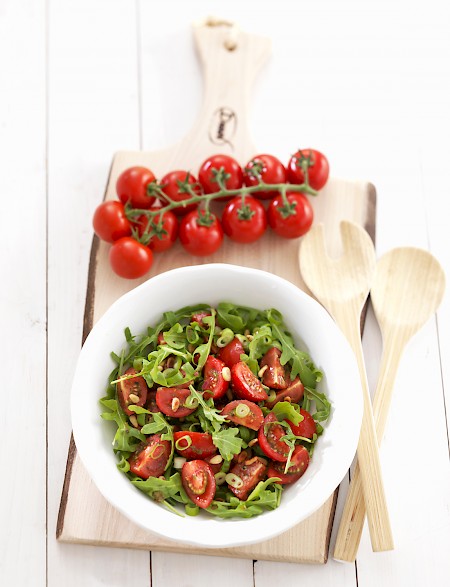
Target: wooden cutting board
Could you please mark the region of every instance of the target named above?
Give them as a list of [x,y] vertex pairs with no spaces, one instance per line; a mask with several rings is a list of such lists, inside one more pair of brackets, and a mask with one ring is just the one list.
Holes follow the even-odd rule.
[[[258,152],[253,146],[245,123],[250,89],[254,77],[269,55],[271,43],[266,39],[239,32],[232,26],[194,26],[194,39],[203,65],[205,82],[204,102],[198,121],[189,135],[172,148],[157,152],[119,152],[114,157],[104,199],[115,199],[115,180],[123,170],[133,165],[146,165],[159,177],[171,169],[190,169],[194,174],[204,159],[214,153],[229,153],[243,165]],[[316,513],[289,531],[269,541],[244,547],[223,549],[202,549],[166,540],[135,525],[112,507],[98,491],[83,466],[72,439],[70,446],[56,532],[57,538],[62,542],[191,553],[289,562],[326,563],[338,489]],[[210,258],[199,258],[188,255],[178,243],[167,252],[157,255],[149,277],[176,267],[213,262],[224,262],[263,269],[284,277],[309,293],[301,277],[298,266],[299,240],[284,240],[269,232],[253,245],[245,246],[226,240],[222,248]],[[327,245],[331,254],[337,256],[340,252],[339,222],[344,219],[351,220],[365,227],[374,240],[375,236],[375,189],[369,182],[349,181],[332,178],[319,196],[311,199],[315,214],[315,222],[323,222],[326,229]],[[116,299],[145,280],[125,280],[116,276],[109,267],[108,258],[109,245],[94,237],[91,253],[84,321],[83,341],[95,323]],[[292,152],[298,147],[296,137],[292,137]]]

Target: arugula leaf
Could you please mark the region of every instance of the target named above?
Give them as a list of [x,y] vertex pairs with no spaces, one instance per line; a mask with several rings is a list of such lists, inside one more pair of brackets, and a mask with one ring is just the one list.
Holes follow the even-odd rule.
[[150,477],[145,480],[139,478],[131,480],[132,484],[145,493],[157,502],[163,502],[168,499],[172,498],[181,503],[188,503],[189,500],[182,486],[180,473],[177,472],[167,479],[158,477]]
[[108,421],[113,421],[117,424],[117,429],[112,443],[114,451],[129,452],[134,452],[138,444],[145,440],[145,436],[139,431],[128,424],[127,418],[120,405],[117,399],[103,398],[99,402],[110,411],[101,413],[101,418]]
[[295,405],[285,401],[279,401],[271,410],[276,416],[278,421],[288,420],[292,421],[294,425],[298,425],[304,418],[300,413],[300,412],[295,409]]
[[[223,423],[228,421],[226,416],[221,415],[219,411],[214,406],[214,402],[211,397],[205,400],[202,393],[196,391],[192,384],[189,388],[191,392],[189,397],[188,397],[187,401],[192,401],[191,398],[197,400],[199,405],[203,411],[204,418],[210,422],[214,431],[218,431]],[[197,413],[200,415],[200,411]]]
[[215,331],[215,317],[216,313],[214,309],[211,309],[211,316],[207,316],[203,318],[203,323],[207,324],[209,328],[209,335],[208,340],[205,344],[200,345],[195,349],[195,353],[199,355],[197,362],[197,368],[200,372],[205,364],[208,357],[211,352],[211,348]]
[[233,457],[235,455],[241,452],[244,440],[238,436],[239,432],[239,428],[225,428],[212,433],[212,439],[213,443],[218,449],[221,455],[225,461],[230,461]]
[[280,478],[270,478],[265,481],[259,483],[245,501],[241,501],[230,493],[228,495],[228,501],[223,501],[213,500],[212,504],[207,508],[207,511],[223,519],[235,517],[249,518],[260,514],[267,510],[271,510],[276,509],[279,505],[283,489],[281,485],[275,482]]
[[168,346],[180,350],[185,348],[186,344],[186,337],[183,328],[180,323],[176,322],[168,331],[164,332],[163,337]]
[[327,420],[330,415],[331,411],[331,404],[327,398],[326,394],[321,393],[314,389],[305,386],[304,397],[308,402],[314,401],[316,408],[316,412],[312,414],[313,417],[316,422],[321,422]]

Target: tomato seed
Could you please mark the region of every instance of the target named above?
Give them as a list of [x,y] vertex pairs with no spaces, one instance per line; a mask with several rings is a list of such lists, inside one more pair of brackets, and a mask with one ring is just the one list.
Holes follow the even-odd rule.
[[207,484],[207,477],[206,472],[202,470],[199,470],[194,472],[192,476],[188,479],[187,483],[192,492],[196,495],[201,495],[205,492]]

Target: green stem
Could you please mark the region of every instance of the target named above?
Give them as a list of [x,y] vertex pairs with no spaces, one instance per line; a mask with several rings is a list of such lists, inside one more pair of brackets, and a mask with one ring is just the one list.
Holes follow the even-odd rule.
[[[205,209],[208,209],[210,201],[223,197],[231,198],[235,196],[241,195],[243,202],[246,195],[250,195],[262,191],[279,191],[282,196],[284,204],[288,203],[286,196],[287,191],[294,192],[300,192],[315,196],[319,193],[310,187],[307,183],[299,184],[288,184],[284,183],[276,184],[268,184],[261,182],[255,186],[244,186],[240,188],[230,190],[225,188],[210,194],[197,194],[189,185],[188,190],[190,197],[182,201],[183,206],[205,202]],[[132,209],[126,214],[132,219],[140,215],[144,215],[151,217],[173,209],[180,206],[180,201],[175,201],[164,196],[168,203],[164,206],[156,210],[140,209]]]

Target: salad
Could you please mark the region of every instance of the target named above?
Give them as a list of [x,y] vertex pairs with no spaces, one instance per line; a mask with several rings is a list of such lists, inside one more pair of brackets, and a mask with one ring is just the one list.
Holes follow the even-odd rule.
[[126,349],[111,355],[116,365],[109,377],[107,394],[99,401],[105,410],[100,417],[115,422],[116,428],[112,445],[118,459],[117,466],[139,490],[181,516],[180,504],[188,515],[196,515],[202,510],[220,518],[251,517],[279,507],[284,486],[294,483],[305,473],[332,406],[325,395],[315,388],[323,376],[307,353],[297,348],[280,312],[276,309],[260,310],[224,302],[213,308],[204,303],[164,313],[159,324],[136,336],[125,328]]

